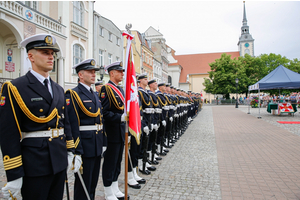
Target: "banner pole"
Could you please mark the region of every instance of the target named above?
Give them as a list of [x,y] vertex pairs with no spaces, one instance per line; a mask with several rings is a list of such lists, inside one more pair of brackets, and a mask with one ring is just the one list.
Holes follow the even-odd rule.
[[128,198],[128,183],[127,185],[128,179],[128,122],[126,121],[125,137],[125,179],[124,183],[125,181],[125,187],[124,185],[125,191],[125,197],[126,198],[123,198],[127,200]]

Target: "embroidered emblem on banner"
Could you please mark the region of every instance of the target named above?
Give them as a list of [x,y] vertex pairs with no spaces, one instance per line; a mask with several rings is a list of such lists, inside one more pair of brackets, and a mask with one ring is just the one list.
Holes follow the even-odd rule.
[[2,96],[0,102],[0,106],[4,106],[5,104],[5,98],[6,97]]

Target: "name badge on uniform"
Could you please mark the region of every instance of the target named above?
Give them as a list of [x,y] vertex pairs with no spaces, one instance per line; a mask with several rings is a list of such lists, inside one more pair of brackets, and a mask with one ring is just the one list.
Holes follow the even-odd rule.
[[105,93],[101,93],[101,98],[104,98],[105,97]]
[[84,103],[91,102],[93,101],[91,100],[83,100]]
[[32,102],[37,101],[42,101],[44,99],[41,97],[37,97],[39,98],[31,98],[31,100]]

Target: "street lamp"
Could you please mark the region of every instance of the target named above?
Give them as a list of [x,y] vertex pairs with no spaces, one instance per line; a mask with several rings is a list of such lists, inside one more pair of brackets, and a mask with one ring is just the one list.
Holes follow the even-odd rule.
[[237,78],[235,79],[236,85],[236,108],[238,108],[238,85],[239,79]]
[[99,71],[100,75],[100,77],[101,81],[102,81],[104,74],[104,68],[105,67],[101,66]]

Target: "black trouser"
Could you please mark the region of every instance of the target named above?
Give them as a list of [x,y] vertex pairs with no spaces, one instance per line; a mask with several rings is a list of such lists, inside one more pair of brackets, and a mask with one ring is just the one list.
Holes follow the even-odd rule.
[[107,187],[111,186],[112,182],[114,182],[118,180],[118,177],[121,171],[122,153],[123,155],[124,146],[124,142],[114,143],[108,142],[107,146],[107,150],[105,152],[103,165],[102,170],[102,177],[104,186]]
[[[134,168],[138,166],[138,160],[140,156],[141,152],[141,145],[142,144],[138,145],[134,136],[131,136],[130,144],[129,155],[130,153],[130,158],[127,159],[130,159],[131,157],[131,161],[133,168]],[[128,172],[131,172],[132,170],[131,163],[130,165],[130,160],[128,160]],[[142,134],[141,137],[142,139]],[[142,142],[141,140],[140,142]]]
[[[89,194],[91,200],[95,199],[95,191],[98,181],[100,171],[101,161],[101,154],[100,156],[88,158],[84,157],[82,157],[82,161],[83,171],[82,177],[84,181],[87,190]],[[87,199],[86,194],[84,191],[81,181],[80,181],[77,173],[75,173],[74,195],[74,200],[85,200]]]
[[64,170],[54,175],[50,175],[34,177],[29,177],[25,175],[23,178],[23,184],[21,189],[22,199],[25,200],[55,200],[62,199],[63,197],[65,178],[66,180],[66,170]]

